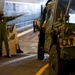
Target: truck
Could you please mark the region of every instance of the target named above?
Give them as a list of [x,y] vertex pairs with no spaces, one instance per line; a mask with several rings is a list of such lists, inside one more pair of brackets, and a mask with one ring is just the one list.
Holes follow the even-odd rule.
[[[70,73],[71,69],[75,69],[74,67],[75,65],[75,0],[52,0],[47,4],[46,9],[47,7],[46,12],[46,17],[45,22],[46,20],[46,25],[44,29],[44,37],[43,41],[44,39],[43,43],[41,42],[40,38],[39,41],[40,41],[38,44],[39,44],[38,46],[38,59],[42,59],[44,58],[44,54],[47,53],[49,54],[49,75],[69,75],[69,71]],[[40,42],[42,43],[43,45],[44,46],[40,45]],[[39,35],[42,36],[42,34]],[[41,28],[42,30],[42,25]],[[40,32],[41,34],[41,31]]]

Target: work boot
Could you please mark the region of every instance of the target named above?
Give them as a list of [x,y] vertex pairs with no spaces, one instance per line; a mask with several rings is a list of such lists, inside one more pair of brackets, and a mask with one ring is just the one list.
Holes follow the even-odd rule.
[[11,55],[7,55],[6,57],[11,58]]
[[23,53],[23,52],[20,48],[19,44],[17,44],[17,47],[16,52],[19,53]]
[[23,53],[23,51],[22,50],[18,50],[15,52],[19,53]]

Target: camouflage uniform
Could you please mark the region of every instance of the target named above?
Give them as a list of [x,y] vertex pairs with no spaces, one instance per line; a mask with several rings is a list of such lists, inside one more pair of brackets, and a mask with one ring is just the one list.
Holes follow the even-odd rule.
[[8,40],[6,27],[6,22],[14,19],[17,18],[16,16],[12,17],[3,17],[2,15],[3,13],[1,9],[0,12],[0,56],[2,56],[2,42],[3,40],[6,48],[7,56],[8,58],[9,56],[9,49]]

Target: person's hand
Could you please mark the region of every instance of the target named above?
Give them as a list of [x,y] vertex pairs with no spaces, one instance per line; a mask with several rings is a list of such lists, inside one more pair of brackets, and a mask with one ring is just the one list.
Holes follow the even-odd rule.
[[15,16],[15,18],[22,16],[24,14],[18,14],[20,15]]
[[21,16],[23,16],[23,14],[18,15]]

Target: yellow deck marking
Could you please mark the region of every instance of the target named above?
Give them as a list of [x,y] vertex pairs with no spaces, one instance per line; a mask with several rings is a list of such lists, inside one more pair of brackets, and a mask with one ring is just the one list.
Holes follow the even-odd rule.
[[48,64],[47,64],[39,70],[35,75],[41,75],[45,69],[50,65]]

